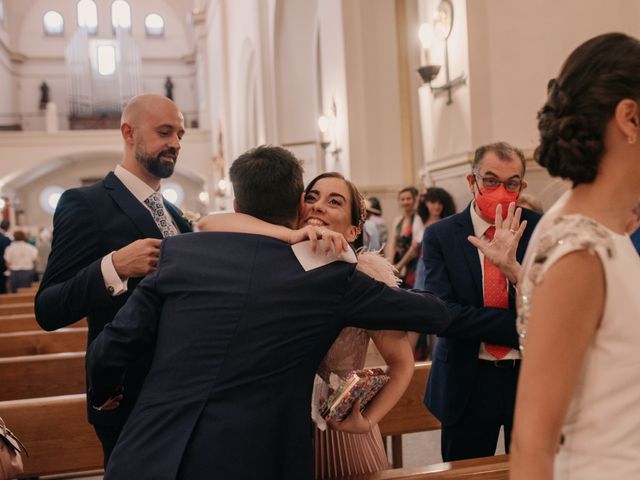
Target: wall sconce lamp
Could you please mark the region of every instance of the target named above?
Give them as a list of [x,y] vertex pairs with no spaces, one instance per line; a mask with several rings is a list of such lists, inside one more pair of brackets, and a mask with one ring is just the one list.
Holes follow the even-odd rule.
[[[455,87],[466,84],[466,77],[464,73],[453,79],[450,78],[448,51],[448,39],[451,33],[453,25],[453,5],[451,0],[441,0],[435,13],[432,24],[428,23],[422,24],[419,31],[419,35],[422,46],[421,66],[417,70],[421,77],[424,83],[429,83],[431,90],[435,96],[446,91],[448,95],[447,105],[452,104],[452,91]],[[444,61],[445,83],[436,87],[430,84],[436,77],[440,71],[441,65],[430,64],[429,47],[431,46],[434,35],[445,42]]]
[[332,103],[329,115],[323,115],[318,118],[318,127],[321,133],[321,138],[320,145],[325,155],[330,146],[334,146],[329,152],[334,156],[335,162],[339,162],[339,155],[342,149],[338,147],[337,138],[337,131],[336,127],[337,117],[337,109],[335,99],[332,99]]

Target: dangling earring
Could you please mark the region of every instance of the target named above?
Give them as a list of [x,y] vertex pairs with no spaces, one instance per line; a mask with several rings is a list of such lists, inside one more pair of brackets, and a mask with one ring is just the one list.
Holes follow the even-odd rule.
[[632,145],[636,143],[637,138],[635,134],[627,138],[627,141],[629,145]]

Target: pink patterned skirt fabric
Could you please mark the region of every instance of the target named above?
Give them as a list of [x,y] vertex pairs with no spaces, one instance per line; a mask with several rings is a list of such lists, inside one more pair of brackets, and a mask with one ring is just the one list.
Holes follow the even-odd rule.
[[352,434],[328,429],[323,431],[315,427],[314,441],[315,451],[315,478],[323,480],[374,472],[391,468],[383,446],[382,439],[378,426],[375,426],[372,431],[366,434]]

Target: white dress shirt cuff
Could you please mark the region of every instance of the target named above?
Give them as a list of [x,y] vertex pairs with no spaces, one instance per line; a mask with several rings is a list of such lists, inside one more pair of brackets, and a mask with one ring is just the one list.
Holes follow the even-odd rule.
[[101,265],[101,271],[105,285],[111,296],[117,296],[123,294],[128,290],[127,286],[128,278],[122,279],[119,276],[116,271],[112,261],[112,255],[116,252],[112,252],[102,258]]

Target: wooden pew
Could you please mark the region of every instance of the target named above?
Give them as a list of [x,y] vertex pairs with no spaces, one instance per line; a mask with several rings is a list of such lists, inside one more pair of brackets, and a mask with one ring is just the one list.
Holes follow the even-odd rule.
[[66,474],[84,472],[88,474],[101,474],[103,466],[103,455],[101,446],[92,427],[88,422],[84,394],[8,401],[0,402],[0,413],[7,425],[18,436],[29,451],[30,457],[23,456],[25,471],[23,477],[27,478],[47,475]]
[[[0,316],[0,333],[18,332],[27,331],[42,331],[42,329],[36,321],[34,314],[17,314],[15,315],[10,315]],[[86,319],[81,319],[81,320],[68,326],[67,328],[80,328],[87,327]]]
[[443,463],[426,466],[387,470],[364,476],[355,477],[354,480],[442,480],[448,479],[465,480],[509,480],[509,455],[499,455],[497,456]]
[[18,314],[34,314],[34,303],[35,302],[31,301],[26,303],[18,303],[0,304],[0,316]]
[[379,425],[382,435],[392,437],[392,465],[397,468],[402,467],[402,434],[436,430],[440,429],[440,423],[424,405],[423,398],[432,362],[421,362],[416,365],[411,383],[400,400],[384,418],[380,421]]
[[85,351],[87,342],[88,328],[65,328],[53,332],[39,331],[33,331],[5,333],[0,333],[0,357],[9,357],[69,352]]
[[38,284],[32,284],[32,286],[30,287],[25,287],[19,288],[17,289],[17,293],[30,293],[34,295],[38,290]]
[[14,357],[0,358],[0,401],[73,394],[85,392],[85,352],[73,352]]
[[20,303],[33,303],[36,296],[32,293],[16,293],[14,294],[0,294],[0,305]]

